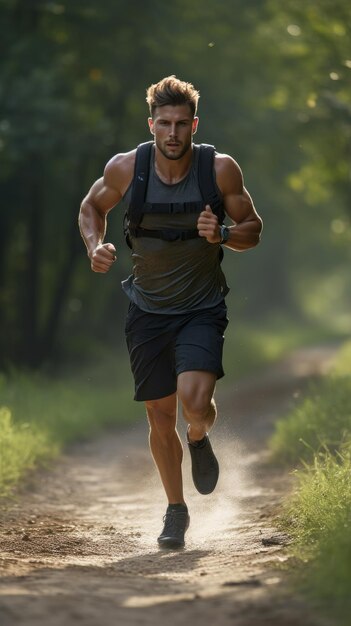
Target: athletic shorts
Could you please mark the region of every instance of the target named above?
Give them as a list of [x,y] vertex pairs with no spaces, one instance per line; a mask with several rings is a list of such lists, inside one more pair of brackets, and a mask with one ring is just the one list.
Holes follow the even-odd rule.
[[181,372],[199,370],[215,373],[218,379],[224,376],[222,360],[224,333],[228,323],[226,306],[224,301],[214,307],[182,314],[159,314],[142,311],[135,303],[130,303],[125,326],[126,339],[130,357],[131,367],[135,383],[135,400],[141,401],[154,400],[163,398],[176,392],[177,386],[177,377]]

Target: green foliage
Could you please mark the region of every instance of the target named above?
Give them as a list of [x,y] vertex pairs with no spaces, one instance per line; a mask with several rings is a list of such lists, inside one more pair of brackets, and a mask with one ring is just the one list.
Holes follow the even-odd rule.
[[349,508],[347,521],[336,525],[331,533],[324,540],[315,559],[311,564],[309,571],[308,591],[310,595],[324,605],[326,610],[332,617],[339,616],[343,626],[349,626],[351,606],[350,590],[351,580],[351,540],[350,529],[351,511]]
[[272,106],[285,111],[290,110],[298,122],[297,128],[301,150],[307,158],[295,175],[290,177],[289,182],[291,188],[302,193],[309,205],[317,205],[333,198],[333,191],[336,185],[342,186],[345,193],[350,194],[348,174],[348,156],[351,125],[351,93],[349,87],[351,63],[347,34],[350,28],[351,16],[347,3],[342,0],[335,2],[324,0],[317,4],[311,0],[298,4],[293,0],[289,0],[282,5],[275,0],[271,0],[266,4],[270,15],[269,25],[265,24],[267,38],[271,38],[280,51],[279,63],[284,62],[290,69],[280,74],[278,83],[271,96]]
[[321,456],[315,458],[313,464],[297,472],[298,485],[295,494],[287,502],[281,522],[283,528],[288,531],[293,540],[292,551],[297,559],[296,579],[298,588],[322,604],[328,613],[339,616],[342,624],[348,625],[351,606],[350,588],[351,582],[351,536],[350,532],[351,518],[351,458],[349,441],[348,447],[342,453],[335,456],[327,451]]
[[15,424],[12,418],[11,411],[3,406],[0,410],[0,498],[9,495],[14,485],[18,483],[28,471],[36,467],[40,462],[49,457],[54,457],[58,451],[58,445],[52,441],[47,431],[43,428],[39,428],[36,424],[25,422],[19,424]]
[[350,445],[343,452],[336,455],[331,454],[328,450],[324,450],[323,454],[316,455],[310,465],[305,465],[304,469],[297,470],[295,474],[298,484],[295,493],[289,500],[285,510],[284,519],[291,535],[295,541],[295,546],[306,556],[306,549],[313,555],[318,552],[326,539],[333,534],[337,527],[343,527],[347,528],[350,521],[351,509],[351,487],[350,476],[351,466]]
[[43,365],[55,358],[67,361],[72,355],[72,342],[80,345],[82,359],[90,353],[92,335],[107,345],[123,341],[115,329],[122,323],[123,309],[116,300],[116,286],[131,270],[129,251],[125,248],[122,233],[123,208],[112,212],[107,236],[118,246],[119,260],[110,276],[92,276],[75,221],[80,201],[112,155],[130,149],[148,137],[145,87],[171,72],[194,83],[201,91],[198,141],[213,142],[219,150],[235,156],[243,168],[246,183],[266,224],[261,245],[245,255],[226,254],[225,265],[232,291],[228,298],[238,309],[238,321],[243,324],[282,312],[304,323],[330,324],[331,332],[349,332],[351,325],[349,301],[350,219],[349,147],[350,143],[350,61],[347,35],[351,19],[346,0],[297,3],[266,0],[262,2],[187,0],[135,2],[132,10],[126,0],[78,1],[6,0],[0,4],[0,50],[2,61],[0,72],[0,177],[3,210],[0,215],[0,325],[9,329],[0,339],[0,367]]
[[103,383],[97,374],[96,380],[85,381],[70,379],[53,381],[41,375],[31,375],[17,372],[9,378],[3,377],[0,382],[0,395],[3,405],[0,409],[0,496],[8,495],[28,471],[53,458],[59,453],[64,445],[73,441],[91,437],[107,426],[122,425],[142,414],[141,407],[132,401],[130,387],[124,387],[122,382],[118,385],[107,382]]
[[317,452],[323,452],[325,448],[336,450],[351,439],[351,351],[350,344],[347,343],[336,358],[331,375],[326,376],[322,381],[312,386],[306,398],[289,415],[278,420],[275,427],[275,431],[270,441],[270,446],[274,460],[281,463],[290,464],[296,464],[301,460],[310,461]]
[[297,559],[293,574],[298,588],[318,601],[327,612],[340,619],[340,624],[348,626],[351,607],[350,591],[351,579],[351,480],[351,342],[347,342],[337,355],[331,371],[321,383],[315,385],[301,405],[286,418],[279,421],[271,442],[274,458],[282,463],[295,463],[304,458],[303,467],[295,471],[297,483],[294,493],[286,501],[280,523],[292,538],[291,551]]
[[332,369],[333,375],[338,376],[351,376],[351,341],[347,341],[338,352],[337,356],[333,363]]

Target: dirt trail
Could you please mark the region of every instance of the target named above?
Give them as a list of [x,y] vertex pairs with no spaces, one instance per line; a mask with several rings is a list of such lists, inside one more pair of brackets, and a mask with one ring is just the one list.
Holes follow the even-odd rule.
[[221,474],[217,490],[209,496],[199,496],[192,484],[187,449],[184,462],[185,491],[191,517],[185,551],[159,551],[155,539],[161,528],[166,503],[147,447],[147,430],[141,407],[141,423],[127,430],[110,432],[96,441],[75,446],[57,463],[52,471],[36,474],[34,486],[21,495],[16,505],[0,515],[1,567],[0,590],[0,622],[2,626],[69,626],[77,624],[92,626],[167,624],[173,626],[187,622],[195,626],[214,623],[218,626],[323,626],[328,623],[288,591],[282,572],[276,566],[284,561],[284,537],[274,528],[274,518],[282,497],[289,490],[290,476],[265,466],[265,440],[276,417],[294,402],[310,376],[318,375],[330,358],[330,349],[300,351],[261,377],[216,394],[221,416],[213,433],[212,440],[220,462]]

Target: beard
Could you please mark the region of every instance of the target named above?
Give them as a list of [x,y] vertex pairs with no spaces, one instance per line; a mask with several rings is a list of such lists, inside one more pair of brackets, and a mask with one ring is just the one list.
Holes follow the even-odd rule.
[[160,151],[164,157],[170,160],[178,160],[182,158],[186,154],[190,148],[192,144],[192,139],[190,138],[187,142],[177,145],[177,147],[172,149],[165,144],[163,145],[155,139],[155,143],[157,147]]

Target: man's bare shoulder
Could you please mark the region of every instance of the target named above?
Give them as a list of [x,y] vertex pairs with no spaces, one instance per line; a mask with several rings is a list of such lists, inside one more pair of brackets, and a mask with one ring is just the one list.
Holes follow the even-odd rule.
[[223,193],[236,189],[238,193],[241,193],[243,188],[243,177],[241,169],[239,165],[234,158],[229,155],[216,152],[214,165],[216,176],[216,180],[219,187]]
[[107,186],[117,190],[119,190],[123,196],[133,178],[136,153],[136,148],[126,153],[119,153],[113,156],[108,162],[105,167],[104,174],[104,181]]

